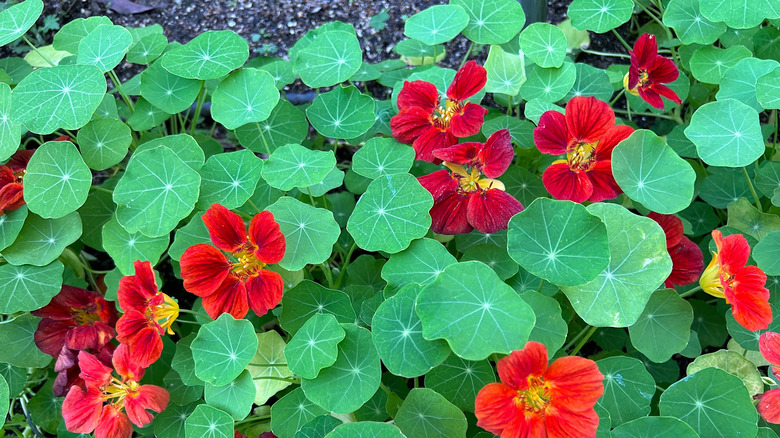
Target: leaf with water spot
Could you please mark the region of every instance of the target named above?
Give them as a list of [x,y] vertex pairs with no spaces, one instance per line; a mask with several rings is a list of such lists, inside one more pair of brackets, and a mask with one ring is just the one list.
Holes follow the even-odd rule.
[[201,326],[196,337],[192,342],[191,346],[194,363],[195,374],[202,380],[213,385],[225,385],[236,379],[251,361],[257,349],[258,341],[252,324],[248,320],[242,319],[236,320],[230,314],[224,313],[216,320]]
[[627,422],[648,415],[650,411],[650,405],[655,389],[655,381],[640,360],[629,357],[622,356],[603,359],[596,362],[600,371],[604,376],[604,395],[599,399],[598,404],[609,412],[613,427]]

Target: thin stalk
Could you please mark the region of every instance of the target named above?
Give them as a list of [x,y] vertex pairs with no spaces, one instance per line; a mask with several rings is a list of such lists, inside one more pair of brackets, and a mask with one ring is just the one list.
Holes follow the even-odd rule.
[[259,134],[268,155],[269,155],[270,157],[271,153],[270,147],[265,138],[262,130],[258,122],[255,122],[256,125],[258,133]]
[[111,194],[113,194],[113,191],[99,186],[92,186],[91,185],[90,190],[97,191],[99,191]]
[[24,395],[19,398],[19,399],[22,410],[32,433],[37,437],[44,438],[44,436],[37,427],[34,423],[31,417],[28,409],[27,404],[26,396]]
[[562,348],[564,351],[569,349],[589,330],[591,326],[590,327],[589,325],[584,328],[576,335]]
[[337,279],[335,284],[335,288],[338,289],[343,279],[346,272],[346,268],[349,266],[351,259],[352,254],[357,247],[355,242],[353,242],[350,248],[344,258],[342,266],[340,268],[340,273]]
[[742,167],[743,173],[748,184],[753,197],[757,208],[759,212],[763,212],[762,206],[760,200],[760,199],[754,187],[747,171],[745,167]]
[[623,45],[626,49],[630,51],[634,49],[623,39],[623,37],[614,29],[611,30],[611,31],[618,39]]
[[329,285],[329,288],[333,289],[334,288],[334,284],[332,276],[332,272],[330,268],[331,267],[326,264],[328,263],[321,263],[320,265],[321,269],[327,280]]
[[269,415],[259,416],[250,417],[246,419],[236,422],[235,422],[234,426],[237,426],[245,424],[259,421],[266,420],[271,418],[270,413]]
[[313,196],[310,188],[308,187],[307,186],[307,191],[311,202],[314,207],[317,207],[317,204]]
[[259,213],[262,211],[250,200],[252,199],[248,199],[247,202],[252,207]]
[[625,88],[624,88],[610,101],[609,106],[613,106],[618,99],[625,94]]
[[[93,276],[91,270],[85,268],[85,277],[88,282],[95,292],[99,292],[100,290],[98,287],[94,277]],[[83,266],[88,267],[89,265],[88,261],[87,261],[85,256],[81,253],[77,256],[81,262]]]
[[193,136],[200,116],[203,104],[205,100],[206,94],[206,89],[205,84],[201,84],[201,89],[199,93],[196,107],[193,119],[191,122],[190,133]]
[[251,366],[264,367],[286,367],[289,365],[286,363],[271,364],[269,363],[251,363],[251,362],[247,365]]
[[272,380],[283,381],[293,383],[298,383],[299,381],[298,379],[292,378],[277,377],[271,376],[261,376],[257,377],[254,377],[253,380]]
[[669,39],[672,39],[673,35],[672,35],[670,30],[669,29],[658,17],[642,4],[638,1],[634,0],[635,5],[636,4],[655,21],[665,30]]
[[681,299],[692,295],[702,290],[702,287],[700,286],[696,286],[696,287],[683,293],[679,295]]
[[629,110],[624,110],[616,109],[612,110],[616,113],[628,115],[629,118],[636,116],[642,116],[659,118],[669,120],[676,120],[673,116],[662,114],[658,114],[646,112],[639,113],[631,112],[629,107]]
[[179,311],[181,313],[191,314],[195,316],[200,317],[204,319],[210,320],[213,319],[209,316],[205,314],[195,311],[187,309],[180,308]]
[[134,113],[134,106],[132,102],[128,96],[123,91],[121,82],[115,73],[112,69],[107,72],[110,78],[114,84],[118,92],[122,98],[128,106],[130,110]]
[[541,293],[543,287],[545,283],[545,281],[544,279],[540,279],[540,283],[538,289],[538,293]]
[[599,327],[592,326],[585,335],[570,354],[572,356],[576,355],[581,349],[590,339]]
[[469,46],[460,64],[459,68],[463,66],[467,61],[469,57],[474,46],[474,42],[472,41]]
[[55,63],[44,54],[37,49],[28,38],[24,35],[22,37],[23,41],[31,47],[33,51],[39,55],[45,61],[52,67],[54,67]]
[[610,57],[614,57],[630,59],[630,55],[626,54],[613,53],[607,52],[594,51],[587,49],[582,48],[584,49],[580,49],[582,52],[598,56]]

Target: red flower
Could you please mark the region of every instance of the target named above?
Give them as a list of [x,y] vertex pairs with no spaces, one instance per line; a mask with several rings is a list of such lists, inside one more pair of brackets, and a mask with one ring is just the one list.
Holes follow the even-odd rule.
[[[62,414],[68,431],[76,433],[89,433],[94,430],[96,438],[129,438],[132,434],[132,424],[143,427],[149,424],[154,417],[146,409],[160,413],[165,410],[169,401],[169,394],[165,389],[152,385],[142,385],[138,383],[144,375],[144,369],[134,362],[126,345],[122,344],[116,350],[113,357],[113,370],[91,354],[81,351],[79,355],[80,376],[85,382],[86,391],[79,386],[73,386],[69,391],[63,403]],[[120,378],[113,376],[111,371],[116,371]]]
[[[203,216],[203,221],[208,229],[213,245],[197,244],[187,249],[180,260],[184,289],[203,298],[203,307],[211,317],[216,319],[221,313],[229,313],[236,318],[244,318],[250,307],[260,317],[280,302],[283,288],[283,280],[279,274],[263,268],[267,265],[277,263],[283,258],[286,247],[285,239],[271,212],[263,211],[252,218],[248,233],[241,217],[219,204],[213,204]],[[231,263],[220,250],[232,254],[237,261]]]
[[546,347],[540,343],[529,341],[523,349],[499,360],[497,368],[502,383],[490,383],[480,390],[476,398],[475,411],[478,426],[503,438],[536,437],[560,438],[569,437],[595,437],[599,419],[593,407],[604,391],[602,375],[594,361],[582,357],[570,356],[557,359],[549,367]]
[[[55,362],[54,371],[58,373],[54,381],[52,390],[54,395],[58,397],[62,397],[66,395],[71,387],[75,385],[79,386],[83,386],[84,382],[81,378],[78,363],[78,355],[79,351],[63,348]],[[83,351],[95,354],[98,359],[106,365],[110,365],[115,348],[110,342],[101,348],[97,353],[89,349]]]
[[713,230],[712,235],[717,247],[717,252],[713,253],[713,258],[701,276],[699,283],[704,291],[718,298],[725,298],[727,303],[731,304],[733,315],[737,322],[747,329],[753,331],[765,329],[772,320],[772,312],[768,301],[769,297],[769,290],[765,287],[766,281],[766,274],[759,268],[755,266],[746,266],[751,248],[742,234],[738,234],[722,237],[722,233],[718,230]]
[[505,192],[504,184],[494,178],[503,174],[511,163],[514,155],[508,130],[502,129],[491,135],[485,143],[464,143],[449,147],[437,149],[432,153],[435,157],[441,159],[450,171],[443,169],[417,179],[434,197],[434,204],[430,212],[432,219],[432,231],[441,234],[458,234],[467,233],[475,228],[484,233],[492,233],[506,228],[509,219],[524,208],[520,202]]
[[0,165],[0,216],[6,211],[15,210],[25,204],[23,196],[23,179],[26,172],[26,168],[34,151],[30,150],[17,150],[5,165]]
[[[773,389],[762,394],[757,405],[757,409],[762,418],[769,423],[780,424],[780,389]],[[774,373],[780,373],[780,338],[780,334],[773,332],[764,332],[759,339],[759,347],[762,357],[773,365]]]
[[629,71],[624,80],[624,87],[629,93],[640,96],[644,100],[655,108],[664,109],[664,104],[660,96],[668,98],[678,105],[682,102],[675,92],[663,84],[673,82],[678,78],[679,72],[673,61],[657,54],[657,44],[654,35],[644,33],[635,43],[634,50],[630,52],[631,58]]
[[667,245],[667,250],[672,260],[673,265],[672,270],[669,276],[665,281],[665,287],[670,288],[689,284],[695,282],[701,274],[703,269],[703,255],[699,247],[683,234],[683,225],[681,220],[674,215],[668,215],[651,212],[648,216],[660,225],[665,232]]
[[113,327],[117,320],[117,313],[113,303],[105,300],[101,295],[95,292],[74,287],[63,285],[61,290],[48,305],[31,313],[42,318],[34,335],[34,340],[39,349],[55,358],[59,356],[64,348],[75,350],[81,350],[90,349],[97,352],[114,337],[115,332]]
[[553,110],[544,113],[534,131],[534,141],[539,151],[545,154],[561,155],[566,153],[566,159],[557,160],[543,172],[543,184],[555,199],[579,202],[587,201],[596,202],[617,197],[622,191],[614,180],[611,167],[611,153],[615,146],[633,132],[633,128],[623,125],[615,126],[615,116],[608,104],[593,97],[574,97],[568,103],[565,110],[565,115]]
[[477,104],[463,102],[478,92],[486,85],[486,70],[474,61],[469,61],[457,72],[453,81],[446,92],[446,101],[442,103],[436,87],[431,83],[419,80],[410,82],[406,81],[398,97],[399,113],[389,120],[393,136],[400,142],[412,145],[416,153],[416,159],[430,162],[434,161],[433,150],[457,144],[457,138],[475,135],[481,128],[487,110]]
[[171,326],[179,314],[179,305],[167,295],[158,290],[153,270],[150,262],[134,261],[135,275],[123,277],[120,281],[118,291],[118,297],[119,303],[124,313],[117,323],[117,338],[120,343],[127,344],[132,355],[141,367],[147,367],[159,359],[163,346],[161,337],[167,332],[174,335]]

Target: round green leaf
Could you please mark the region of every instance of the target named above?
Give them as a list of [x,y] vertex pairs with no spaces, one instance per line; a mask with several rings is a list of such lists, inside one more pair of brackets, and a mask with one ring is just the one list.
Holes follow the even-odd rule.
[[694,52],[690,59],[690,70],[693,76],[701,82],[712,84],[719,84],[726,71],[735,65],[742,59],[750,57],[753,54],[743,46],[739,45],[723,49],[710,46],[701,47]]
[[168,45],[168,41],[164,34],[151,34],[143,37],[131,46],[127,53],[127,62],[138,64],[148,64],[157,59],[163,52]]
[[231,438],[234,436],[233,427],[234,422],[232,417],[227,413],[221,410],[206,404],[202,404],[197,406],[185,421],[185,438]]
[[279,100],[279,93],[275,85],[273,77],[267,72],[251,68],[244,68],[231,74],[219,84],[213,94],[211,113],[214,120],[220,123],[228,129],[235,129],[248,123],[265,121]]
[[[161,413],[156,415],[152,424],[154,434],[156,438],[179,438],[185,435],[185,422],[195,409],[203,401],[200,401],[181,406],[174,404],[169,404],[165,410]],[[64,426],[64,421],[61,425]]]
[[187,134],[177,134],[153,139],[145,142],[136,148],[134,156],[137,156],[140,152],[153,149],[159,146],[164,146],[173,151],[176,156],[188,166],[194,170],[200,170],[204,163],[205,159],[205,152],[194,138]]
[[[761,106],[766,109],[780,109],[780,68],[776,68],[769,73],[758,78],[756,85],[756,97]],[[2,113],[1,108],[0,113]]]
[[12,93],[10,87],[4,83],[0,83],[0,160],[6,160],[17,150],[21,141],[21,126],[11,121],[12,105]]
[[465,29],[469,21],[469,16],[461,7],[454,5],[435,5],[413,15],[406,20],[404,26],[404,35],[410,38],[421,41],[426,44],[431,46],[444,43],[449,41],[456,37],[459,33]]
[[480,244],[472,246],[465,251],[460,261],[464,262],[471,260],[476,260],[484,263],[494,270],[501,280],[505,280],[511,277],[517,273],[519,268],[517,264],[508,254],[505,248],[489,244]]
[[302,379],[301,386],[305,393],[307,398],[323,408],[336,413],[348,413],[357,409],[370,399],[379,387],[381,378],[381,368],[379,356],[371,338],[371,334],[367,329],[359,327],[353,324],[341,324],[347,335],[338,345],[338,357],[333,365],[320,371],[317,377],[313,379]]
[[74,54],[78,53],[79,44],[91,31],[100,26],[113,24],[109,18],[104,16],[97,16],[85,18],[77,18],[67,23],[54,35],[53,42],[54,49],[61,51],[66,51]]
[[285,348],[284,353],[290,370],[301,377],[311,379],[315,378],[321,369],[331,366],[337,360],[337,344],[342,341],[346,335],[344,330],[338,323],[337,319],[331,314],[324,313],[312,315],[295,334]]
[[649,414],[651,400],[655,391],[655,381],[645,368],[644,364],[638,359],[622,356],[618,356],[600,360],[596,362],[600,371],[604,376],[604,395],[599,399],[598,404],[609,412],[613,427],[624,423]]
[[615,428],[611,433],[611,438],[699,438],[699,436],[689,425],[678,419],[673,417],[643,417],[623,424]]
[[719,350],[712,353],[702,355],[696,358],[693,362],[689,364],[686,370],[687,375],[692,375],[701,370],[709,367],[720,369],[739,378],[747,389],[751,398],[764,391],[764,384],[755,364],[738,352],[727,350]]
[[262,178],[271,186],[283,190],[288,191],[296,187],[308,187],[323,180],[336,164],[335,155],[330,151],[315,151],[297,144],[289,144],[276,149],[264,164],[262,170]]
[[341,186],[344,180],[345,172],[335,167],[325,176],[325,178],[317,183],[305,188],[298,188],[303,193],[310,193],[312,197],[319,197],[324,195],[331,190]]
[[578,96],[592,96],[604,101],[609,101],[613,93],[613,89],[606,71],[583,63],[575,63],[576,77],[574,84],[567,94],[565,100],[569,100],[573,97]]
[[237,378],[226,385],[220,386],[216,386],[206,383],[204,390],[204,396],[206,403],[222,410],[232,416],[234,420],[239,421],[245,419],[251,410],[255,396],[255,386],[251,374],[245,369]]
[[723,21],[730,27],[737,29],[746,29],[754,27],[758,25],[766,18],[780,18],[780,5],[771,0],[716,0],[714,1],[705,1],[700,4],[701,13],[709,19],[718,22]]
[[629,0],[574,0],[570,5],[568,11],[568,15],[571,19],[571,24],[575,29],[582,30],[589,30],[598,33],[603,33],[616,28],[626,22],[630,19],[633,11],[633,3]]
[[776,276],[780,274],[780,231],[774,231],[763,237],[754,248],[752,256],[758,266],[768,275]]
[[148,261],[155,265],[167,248],[169,243],[169,235],[165,234],[158,237],[149,237],[138,232],[130,233],[113,218],[102,227],[102,241],[104,249],[113,259],[116,265],[124,275],[134,275],[134,264],[135,260]]
[[287,361],[284,354],[285,342],[275,330],[271,330],[257,334],[258,348],[250,364],[247,368],[254,379],[254,386],[256,391],[253,402],[258,405],[263,405],[278,392],[291,385],[291,382],[283,379],[289,379],[294,375],[287,366]]
[[410,174],[397,174],[379,177],[371,183],[358,201],[347,225],[347,229],[359,247],[369,251],[382,251],[393,253],[406,249],[412,240],[425,236],[431,224],[431,218],[428,212],[433,205],[432,195]]
[[664,214],[672,214],[687,208],[694,196],[694,184],[697,176],[690,164],[681,158],[667,145],[663,138],[648,130],[637,130],[628,138],[619,143],[612,152],[612,167],[615,180],[628,197],[653,211]]
[[728,205],[728,226],[758,240],[763,239],[771,232],[780,230],[780,218],[774,214],[759,212],[745,197]]
[[408,437],[436,437],[445,438],[465,436],[467,427],[467,421],[462,411],[442,396],[429,388],[414,388],[407,396],[394,418],[394,424]]
[[250,150],[240,150],[233,152],[216,154],[210,157],[201,170],[201,195],[198,201],[198,208],[207,209],[212,203],[218,203],[229,209],[233,209],[241,206],[251,197],[260,179],[263,166],[263,161],[258,158]]
[[150,130],[157,127],[170,118],[171,114],[168,113],[154,106],[143,98],[139,98],[136,103],[135,108],[135,112],[127,119],[127,123],[136,131],[143,131]]
[[253,326],[249,321],[244,319],[236,320],[229,314],[224,313],[215,321],[202,325],[191,345],[195,368],[195,374],[202,380],[213,385],[226,385],[235,379],[250,362],[257,348],[257,340]]
[[[742,169],[736,168],[732,168],[716,167],[712,166],[707,169],[711,174],[704,179],[700,189],[699,196],[711,206],[717,208],[725,208],[730,204],[737,201],[743,197],[750,196],[750,189],[744,176]],[[710,234],[708,233],[719,224],[719,218],[711,229],[707,229],[705,234]]]
[[[539,120],[543,113],[550,110],[554,110],[564,114],[564,108],[547,101],[542,98],[528,100],[524,109],[524,114],[527,119],[538,125]],[[564,63],[565,66],[568,63]]]
[[734,99],[750,106],[757,111],[763,111],[764,107],[757,101],[757,82],[759,78],[771,72],[779,67],[778,62],[774,60],[762,60],[750,57],[743,59],[726,71],[721,80],[719,89],[716,95],[716,100]]
[[304,114],[289,102],[285,100],[280,100],[272,111],[270,115],[264,122],[248,124],[236,129],[235,133],[243,146],[255,152],[265,153],[269,155],[278,147],[288,144],[299,144],[307,137],[309,125]]
[[162,66],[171,73],[184,78],[206,80],[219,78],[242,66],[246,61],[249,55],[248,44],[242,37],[229,30],[208,31],[199,35],[189,42],[166,53],[162,58]]
[[75,146],[70,141],[45,142],[38,148],[32,156],[27,167],[24,179],[24,197],[30,211],[46,218],[60,218],[76,210],[84,204],[88,194],[92,179],[92,175]]
[[685,300],[679,297],[678,293],[671,289],[665,289],[654,292],[636,323],[629,327],[629,332],[632,345],[652,361],[658,363],[666,362],[672,355],[681,351],[688,345],[693,317],[693,311],[691,305]]
[[94,65],[104,73],[112,69],[118,65],[133,42],[131,34],[124,27],[115,25],[104,25],[98,27],[91,31],[80,41],[78,48],[77,63],[84,65]]
[[92,120],[80,130],[77,135],[78,142],[84,161],[92,170],[104,170],[122,161],[127,154],[129,146],[132,142],[131,130],[127,125],[115,118]]
[[117,221],[130,233],[139,232],[151,237],[166,235],[175,228],[179,221],[188,215],[193,209],[198,198],[201,179],[197,172],[180,160],[172,150],[164,146],[159,146],[151,149],[135,153],[128,165],[124,175],[115,188],[113,198],[118,207],[116,214]]
[[384,175],[388,175],[408,173],[411,168],[414,161],[414,150],[407,145],[404,145],[391,138],[386,138],[376,137],[369,140],[353,155],[352,162],[352,167],[353,171],[367,178],[375,179]]
[[546,102],[555,102],[564,98],[573,86],[576,80],[576,69],[573,62],[564,62],[560,68],[543,68],[536,65],[530,66],[526,71],[527,78],[526,82],[520,87],[520,92],[523,98],[527,100],[536,99]]
[[178,373],[183,383],[189,386],[194,386],[203,385],[204,382],[195,375],[195,366],[191,344],[196,337],[196,333],[191,333],[177,342],[174,356],[171,362],[171,368]]
[[[493,353],[507,353],[521,348],[527,340],[535,321],[532,309],[507,285],[500,280],[492,269],[480,262],[472,261],[450,265],[435,279],[421,290],[416,300],[416,311],[422,322],[424,337],[429,340],[444,338],[456,354],[468,360],[481,360]],[[492,333],[489,338],[478,336],[478,333]],[[448,315],[447,319],[440,316]]]
[[[10,408],[10,393],[9,386],[5,378],[0,374],[0,412],[7,413]],[[0,427],[2,427],[6,420],[6,415],[2,415],[4,416],[0,419]]]
[[533,23],[527,27],[520,33],[519,40],[520,48],[525,56],[526,56],[539,66],[544,68],[557,67],[561,66],[565,58],[567,47],[567,41],[563,31],[557,27],[547,23]]
[[268,72],[274,78],[275,87],[279,90],[290,84],[297,78],[293,72],[292,62],[281,60],[277,60],[257,67],[259,69]]
[[696,110],[692,116],[690,126],[683,132],[696,146],[699,157],[707,164],[712,166],[733,167],[743,167],[752,163],[764,153],[764,141],[759,122],[758,111],[738,101],[731,99],[721,101],[711,102],[703,105]]
[[174,114],[189,109],[201,91],[202,81],[184,78],[171,73],[162,66],[161,62],[156,62],[141,73],[141,83],[140,90],[141,96],[155,107],[169,114]]
[[399,429],[391,424],[378,422],[356,422],[354,423],[346,423],[341,425],[325,436],[325,438],[349,438],[360,437],[385,438],[404,438],[405,436]]
[[326,93],[318,95],[312,104],[306,111],[307,116],[313,127],[321,134],[327,137],[338,138],[354,138],[364,133],[374,125],[375,119],[375,106],[373,98],[363,94],[354,86],[344,87],[340,86]]
[[14,318],[0,322],[0,343],[4,348],[3,354],[0,358],[0,362],[23,368],[42,368],[47,366],[53,358],[38,349],[34,342],[34,336],[41,318],[36,317],[26,313],[24,313]]
[[285,269],[292,271],[300,270],[308,264],[318,264],[330,258],[333,244],[337,241],[341,230],[330,211],[305,204],[291,197],[282,197],[266,209],[274,214],[273,215],[286,239],[287,247],[284,258],[278,264]]
[[40,134],[49,134],[60,128],[71,130],[80,128],[89,122],[94,112],[102,100],[106,90],[106,81],[101,71],[94,66],[82,65],[64,65],[38,69],[23,79],[16,87],[12,95],[12,122],[25,125],[30,131]]
[[179,374],[174,370],[170,370],[163,378],[164,387],[168,390],[172,402],[177,405],[186,405],[202,399],[204,389],[203,385],[189,386],[183,383]]
[[320,415],[306,424],[295,434],[295,438],[322,438],[334,429],[339,425],[343,424],[342,420],[336,418],[330,415]]
[[20,209],[5,212],[0,218],[0,251],[6,248],[14,242],[22,229],[23,225],[28,214],[28,210],[25,204],[19,208]]
[[451,255],[441,243],[432,239],[424,238],[418,240],[414,240],[408,248],[392,255],[382,269],[381,277],[388,282],[387,290],[397,290],[408,284],[415,283],[422,285],[426,284],[441,274],[446,267],[458,261]]
[[[531,122],[504,115],[500,115],[486,120],[481,129],[482,134],[488,137],[495,132],[501,129],[508,129],[513,143],[518,147],[522,149],[530,149],[535,147],[533,140],[533,129],[536,127]],[[502,178],[502,181],[507,185],[506,176],[510,173],[509,168]]]
[[27,0],[17,4],[7,4],[12,5],[0,12],[0,46],[10,43],[24,35],[35,23],[41,14],[43,10],[44,5],[42,0]]
[[324,409],[313,403],[307,398],[301,388],[296,388],[280,399],[271,406],[271,428],[274,434],[282,438],[293,438],[298,430],[303,426],[316,417],[327,413]]
[[31,311],[44,307],[61,289],[64,266],[57,260],[48,265],[40,267],[29,265],[18,266],[10,264],[0,265],[0,284],[4,285],[0,290],[0,313],[11,314],[21,311]]
[[740,379],[722,370],[714,368],[706,368],[671,385],[660,397],[659,408],[661,415],[675,417],[689,424],[699,436],[712,437],[754,437],[757,432],[758,415],[746,388]]
[[544,344],[550,354],[560,349],[564,344],[566,340],[568,329],[567,322],[563,319],[560,304],[554,299],[536,292],[537,287],[534,291],[521,294],[521,298],[532,308],[536,317],[536,322],[529,336],[529,340],[539,342]]
[[444,362],[427,373],[425,377],[425,386],[441,394],[448,400],[463,410],[473,411],[477,394],[483,387],[489,383],[495,382],[496,378],[494,370],[489,361],[485,360],[476,362],[465,360],[453,354],[448,357]]
[[561,288],[569,299],[575,311],[589,324],[594,326],[625,327],[631,325],[637,321],[652,293],[671,273],[672,263],[667,251],[665,234],[659,225],[650,219],[633,214],[620,205],[614,204],[597,203],[588,207],[588,212],[602,219],[606,227],[609,241],[610,263],[608,267],[589,283],[573,287],[565,286]]
[[609,265],[610,259],[607,237],[607,229],[599,218],[589,213],[584,206],[568,201],[561,201],[545,198],[539,198],[533,202],[523,211],[514,216],[510,221],[507,234],[509,255],[524,268],[534,275],[545,279],[556,285],[573,286],[584,284],[594,279]]
[[726,31],[727,27],[724,23],[711,21],[704,16],[700,11],[700,0],[671,0],[667,6],[663,16],[663,23],[668,26],[674,29],[677,36],[684,45],[701,44],[708,45],[712,44]]
[[300,76],[303,83],[312,88],[326,87],[335,85],[348,79],[359,70],[362,63],[362,54],[360,46],[354,31],[343,31],[339,30],[322,32],[315,37],[308,47],[301,51],[295,61],[294,70]]
[[34,214],[29,214],[16,240],[2,252],[2,256],[10,263],[16,265],[28,264],[38,266],[45,266],[58,258],[66,247],[74,242],[82,235],[82,223],[78,212],[73,212],[63,217],[55,219],[46,219]]
[[468,39],[478,44],[502,44],[507,42],[519,33],[526,21],[522,6],[517,1],[511,0],[453,0],[450,4],[461,6],[469,16],[469,21],[463,33]]
[[450,350],[445,341],[441,340],[430,341],[423,338],[420,318],[415,312],[415,302],[420,286],[413,283],[402,288],[397,294],[383,302],[377,309],[371,325],[374,343],[384,364],[391,373],[408,378],[423,375],[439,364],[450,354]]
[[524,58],[519,55],[512,53],[507,53],[499,46],[490,46],[489,54],[484,66],[487,72],[487,80],[484,91],[488,92],[505,94],[509,96],[515,96],[520,92],[520,88],[526,80],[525,65]]

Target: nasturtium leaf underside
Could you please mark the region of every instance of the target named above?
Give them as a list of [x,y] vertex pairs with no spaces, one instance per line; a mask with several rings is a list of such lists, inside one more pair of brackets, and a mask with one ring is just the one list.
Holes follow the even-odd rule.
[[699,157],[708,165],[726,167],[743,167],[751,164],[764,153],[764,141],[761,133],[758,114],[756,110],[734,99],[727,99],[722,101],[711,102],[703,105],[694,112],[689,127],[684,130],[685,134],[696,146]]
[[15,242],[5,249],[1,255],[10,263],[16,265],[28,264],[38,266],[45,266],[58,258],[66,247],[74,242],[82,235],[82,223],[78,212],[73,212],[60,218],[54,219],[46,219],[34,214],[29,214]]
[[707,368],[717,368],[727,372],[739,378],[747,389],[751,398],[764,391],[764,385],[761,375],[757,369],[756,364],[747,359],[743,354],[735,351],[725,350],[719,350],[715,352],[701,355],[688,365],[686,372],[688,375],[692,375],[701,370]]
[[47,265],[41,267],[30,265],[18,265],[7,264],[0,266],[0,284],[4,285],[0,290],[0,313],[11,314],[22,311],[33,311],[45,306],[60,291],[62,283],[62,276],[64,267],[62,263],[57,260]]
[[279,100],[279,93],[275,85],[273,77],[267,72],[251,68],[244,68],[231,74],[218,85],[212,96],[212,103],[211,114],[215,121],[220,123],[228,129],[235,129],[248,123],[259,122],[266,120]]
[[441,395],[428,388],[413,388],[399,409],[394,419],[395,424],[407,437],[438,437],[443,438],[465,436],[467,427],[467,421],[462,411]]
[[219,31],[208,31],[199,35],[189,42],[166,53],[161,60],[164,68],[175,75],[190,79],[206,80],[219,78],[242,66],[249,56],[248,42],[231,30],[221,30]]
[[484,66],[487,73],[487,81],[484,89],[488,92],[505,94],[509,96],[515,96],[520,92],[520,88],[526,80],[524,57],[517,54],[505,52],[501,47],[495,45],[490,47],[489,54]]
[[456,5],[434,5],[412,16],[405,22],[404,29],[404,34],[408,37],[422,42],[427,45],[431,46],[444,43],[449,41],[456,37],[467,25],[469,21],[469,16],[462,8]]
[[26,169],[24,180],[24,197],[30,211],[46,218],[60,218],[76,210],[83,205],[88,195],[92,179],[92,175],[75,146],[69,141],[62,142],[47,142],[40,146],[32,156]]
[[271,186],[282,190],[288,191],[296,187],[306,188],[323,180],[336,164],[335,155],[330,151],[315,151],[297,144],[289,144],[276,149],[264,163],[262,170],[263,179]]
[[600,371],[604,376],[604,394],[597,403],[609,412],[613,427],[624,423],[649,414],[651,400],[655,391],[655,382],[641,361],[630,357],[620,356],[603,359],[596,362]]
[[654,292],[636,323],[629,327],[629,331],[632,345],[654,363],[663,363],[670,359],[672,355],[681,351],[688,345],[693,317],[693,311],[691,305],[685,300],[679,297],[678,293],[671,289],[664,289]]
[[305,204],[291,197],[280,197],[273,205],[267,206],[267,210],[273,213],[274,217],[286,239],[287,249],[284,257],[279,264],[282,268],[292,271],[300,270],[308,264],[318,264],[328,259],[331,254],[333,244],[337,241],[341,230],[331,211]]
[[252,195],[261,177],[263,162],[248,150],[240,150],[233,152],[216,154],[210,157],[200,171],[201,179],[201,195],[198,200],[198,208],[206,209],[214,203],[218,203],[229,209],[233,209],[242,206]]
[[321,369],[331,366],[336,360],[338,351],[337,346],[347,335],[334,315],[326,313],[312,315],[295,334],[285,348],[285,356],[290,370],[300,377],[311,379],[315,378]]
[[230,314],[224,313],[217,320],[201,326],[196,337],[191,344],[196,375],[205,382],[219,386],[227,384],[234,380],[250,362],[257,348],[258,341],[251,323],[246,319],[235,320]]
[[102,73],[111,70],[119,64],[132,43],[132,36],[124,27],[115,25],[104,25],[98,27],[91,31],[80,41],[78,48],[77,63],[84,65],[93,65],[99,68]]
[[355,86],[339,86],[328,92],[317,96],[311,106],[306,110],[306,114],[313,127],[321,134],[328,137],[349,139],[360,136],[371,128],[376,121],[375,108],[375,102],[371,96],[363,94]]
[[273,330],[257,334],[258,349],[247,368],[254,380],[254,387],[256,391],[254,397],[254,404],[263,405],[273,396],[280,391],[291,385],[290,381],[284,379],[290,379],[293,375],[286,365],[287,361],[284,353],[285,343],[280,334]]

